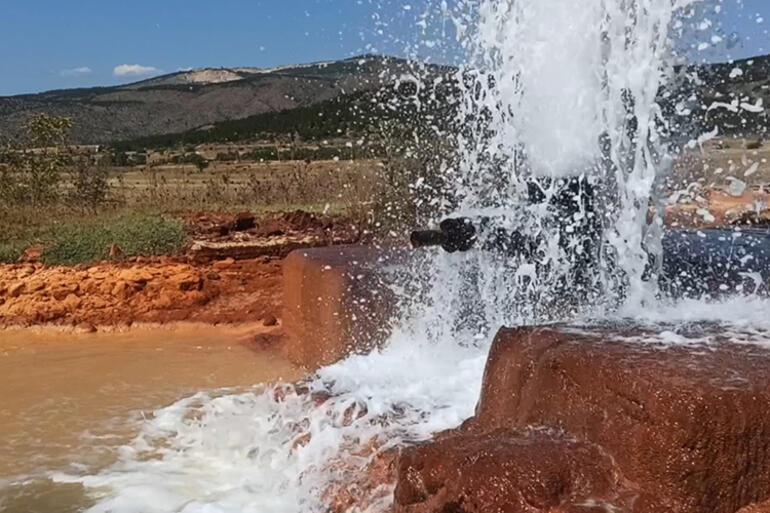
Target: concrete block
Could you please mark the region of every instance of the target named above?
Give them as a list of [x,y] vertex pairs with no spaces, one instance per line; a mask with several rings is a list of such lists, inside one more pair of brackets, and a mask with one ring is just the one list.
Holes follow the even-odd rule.
[[403,251],[382,249],[366,246],[338,246],[294,251],[284,261],[284,302],[283,323],[285,335],[285,354],[295,364],[310,369],[316,369],[343,359],[351,354],[368,352],[386,341],[391,332],[391,324],[397,309],[397,297],[391,288],[396,270],[405,263],[407,253]]

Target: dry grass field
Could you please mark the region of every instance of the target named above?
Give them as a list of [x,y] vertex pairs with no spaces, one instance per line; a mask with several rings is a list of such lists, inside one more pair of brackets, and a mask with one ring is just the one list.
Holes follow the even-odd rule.
[[[88,261],[92,255],[104,253],[112,242],[120,241],[121,249],[131,248],[131,254],[168,254],[180,249],[186,239],[183,219],[191,213],[230,213],[248,211],[258,215],[299,211],[348,216],[356,220],[364,218],[374,196],[376,177],[381,162],[369,160],[341,161],[212,162],[204,171],[192,165],[139,166],[130,168],[111,168],[107,170],[107,200],[95,207],[64,201],[42,206],[15,205],[11,207],[0,206],[0,262],[16,262],[29,248],[44,247],[52,250],[47,254],[51,262],[67,262]],[[73,176],[65,172],[59,187],[64,199],[72,187]],[[56,247],[67,248],[66,258],[57,256]]]
[[675,171],[673,176],[674,188],[681,188],[698,181],[708,188],[728,188],[733,178],[744,182],[749,186],[757,186],[770,184],[770,142],[764,142],[754,139],[719,138],[705,143],[702,148],[696,148],[689,151],[682,157],[675,167]]
[[[20,203],[6,209],[0,204],[0,261],[15,261],[28,249],[37,245],[49,247],[59,246],[72,248],[70,260],[78,260],[80,254],[94,254],[93,246],[106,246],[108,239],[118,239],[137,252],[169,252],[185,241],[184,228],[180,220],[193,213],[233,213],[247,211],[257,214],[303,211],[347,216],[359,223],[372,218],[372,205],[382,198],[384,186],[392,196],[397,185],[389,184],[389,176],[399,171],[381,160],[362,159],[358,160],[278,161],[209,161],[204,170],[194,164],[159,163],[129,167],[100,168],[106,173],[107,191],[105,200],[94,207],[66,201],[31,207]],[[684,203],[692,202],[714,190],[727,191],[737,179],[748,189],[770,183],[770,144],[752,140],[718,139],[687,151],[677,162],[667,185],[670,192],[688,190]],[[67,197],[77,175],[63,172],[60,186],[62,199]]]
[[215,162],[202,172],[192,165],[185,165],[114,169],[109,174],[111,200],[133,209],[153,208],[171,213],[195,210],[210,211],[274,211],[298,209],[343,211],[352,209],[371,198],[377,169],[382,164],[378,161],[358,160],[354,161],[319,161],[315,162],[295,161],[265,162]]

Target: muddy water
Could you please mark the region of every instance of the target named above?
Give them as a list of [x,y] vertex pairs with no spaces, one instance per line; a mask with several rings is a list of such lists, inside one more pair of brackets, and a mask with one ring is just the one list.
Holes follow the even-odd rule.
[[251,343],[255,327],[227,328],[196,326],[179,326],[172,328],[136,329],[120,333],[77,334],[51,331],[0,331],[0,513],[63,513],[80,511],[88,506],[88,500],[79,486],[53,484],[46,476],[52,471],[102,468],[115,461],[117,448],[127,442],[135,435],[138,422],[159,408],[201,390],[248,387],[281,379],[294,380],[301,374],[276,353],[257,349]]

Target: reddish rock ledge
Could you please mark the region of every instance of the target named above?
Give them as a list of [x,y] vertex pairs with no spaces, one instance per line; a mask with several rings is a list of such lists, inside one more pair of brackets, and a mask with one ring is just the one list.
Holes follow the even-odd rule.
[[399,479],[395,494],[397,513],[536,512],[592,512],[627,511],[640,494],[626,485],[610,457],[596,445],[571,439],[554,430],[497,430],[488,432],[460,431],[444,435],[435,442],[410,449],[401,456],[398,471]]
[[708,346],[665,346],[630,342],[620,337],[620,332],[600,329],[580,330],[565,328],[502,329],[491,349],[476,417],[457,430],[440,435],[434,442],[404,450],[399,462],[395,512],[400,513],[636,512],[641,513],[755,513],[769,511],[770,482],[770,348],[724,343]]

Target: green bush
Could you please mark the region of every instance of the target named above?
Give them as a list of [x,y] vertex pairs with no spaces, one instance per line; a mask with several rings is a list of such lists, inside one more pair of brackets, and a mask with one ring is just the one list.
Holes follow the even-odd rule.
[[180,251],[185,241],[184,223],[157,215],[131,215],[113,219],[76,224],[66,225],[57,229],[46,243],[47,249],[43,257],[46,263],[58,265],[69,265],[94,262],[107,258],[110,247],[114,244],[120,248],[124,257],[164,255],[173,254]]

